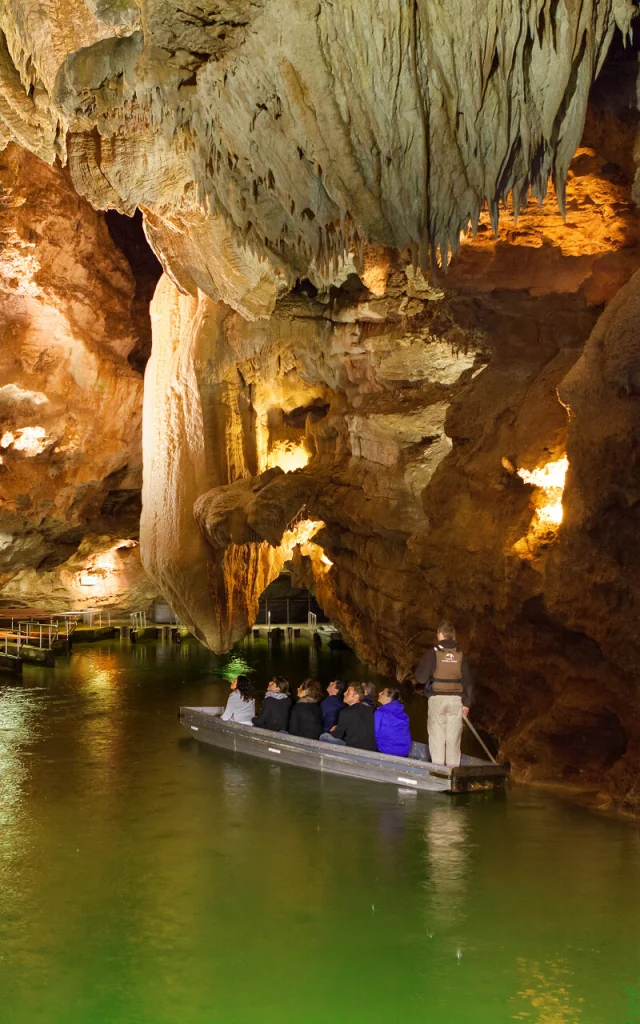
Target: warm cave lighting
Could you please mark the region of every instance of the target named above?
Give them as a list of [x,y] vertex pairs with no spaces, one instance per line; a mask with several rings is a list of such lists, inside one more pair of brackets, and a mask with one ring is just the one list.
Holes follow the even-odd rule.
[[310,541],[325,525],[324,521],[300,520],[290,529],[286,531],[282,541],[292,548],[297,544],[302,546]]
[[0,445],[4,450],[12,446],[15,450],[22,451],[28,457],[33,457],[43,452],[47,446],[48,441],[45,429],[39,426],[22,428],[15,431],[6,431],[0,440]]
[[123,569],[116,553],[123,548],[129,548],[137,546],[137,541],[123,539],[119,541],[109,549],[93,556],[81,571],[75,574],[79,588],[93,587],[98,588],[93,592],[92,597],[108,596],[118,590],[121,584],[116,575]]
[[568,459],[564,457],[558,460],[550,462],[531,471],[523,469],[518,469],[518,475],[527,483],[539,489],[536,501],[536,518],[533,525],[538,527],[542,530],[552,530],[556,528],[562,523],[563,515],[562,499],[568,465]]
[[310,454],[304,445],[292,442],[277,442],[268,453],[267,458],[267,468],[280,467],[285,473],[292,472],[304,468],[308,463],[310,458]]
[[303,555],[308,556],[317,567],[324,566],[327,570],[332,567],[333,563],[325,554],[321,546],[311,540],[325,525],[324,521],[300,520],[290,529],[284,533],[282,543],[287,559],[291,557],[294,548],[299,545]]

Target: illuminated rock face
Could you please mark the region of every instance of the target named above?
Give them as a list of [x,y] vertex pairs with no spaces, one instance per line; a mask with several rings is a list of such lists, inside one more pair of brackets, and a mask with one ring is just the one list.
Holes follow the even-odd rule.
[[[599,582],[583,572],[591,542],[578,523],[581,570],[563,595],[562,582],[573,563],[572,519],[582,499],[576,485],[578,402],[573,381],[596,342],[584,343],[599,320],[601,297],[616,290],[638,265],[638,219],[626,186],[593,150],[579,153],[569,175],[568,202],[582,189],[602,198],[574,226],[557,223],[550,207],[523,216],[508,245],[466,240],[447,277],[427,281],[396,253],[369,251],[369,273],[378,295],[353,277],[330,298],[303,286],[279,301],[268,323],[253,324],[204,295],[182,296],[167,277],[160,284],[154,304],[154,353],[145,382],[145,474],[142,531],[143,560],[150,574],[207,644],[222,651],[253,622],[260,593],[287,559],[299,582],[309,587],[361,656],[399,680],[408,676],[443,615],[454,617],[480,678],[477,720],[491,731],[519,775],[603,785],[632,802],[625,759],[624,700],[610,710],[620,666],[613,644],[604,653],[602,631],[589,625],[590,590]],[[323,523],[308,543],[296,546],[293,531],[300,522]],[[529,290],[519,264],[534,266],[539,269]],[[599,468],[587,460],[585,470],[593,491]],[[617,619],[617,637],[630,628],[624,617]],[[587,416],[591,400],[579,389]],[[546,259],[556,271],[543,274]]]
[[[3,603],[69,606],[73,595],[80,603],[90,592],[72,594],[63,579],[69,557],[78,568],[78,549],[90,560],[90,553],[85,534],[108,534],[113,540],[137,536],[141,479],[141,424],[142,378],[126,360],[138,342],[131,314],[135,285],[128,263],[113,244],[103,218],[75,193],[66,175],[12,144],[0,156],[0,463],[0,582],[7,584],[0,594]],[[114,601],[121,599],[123,587],[114,578]],[[106,592],[100,594],[99,604],[105,604]],[[90,589],[95,603],[98,588]]]
[[586,0],[581,4],[500,0],[415,0],[411,3],[351,0],[332,3],[234,0],[224,7],[157,0],[113,3],[9,0],[0,13],[0,142],[12,138],[45,159],[67,159],[76,189],[98,208],[144,209],[150,240],[173,279],[193,295],[197,288],[252,318],[269,315],[278,297],[299,277],[338,283],[353,263],[366,274],[365,242],[418,251],[425,266],[431,249],[445,259],[458,249],[460,232],[477,223],[485,200],[495,222],[499,203],[512,191],[518,208],[530,190],[543,197],[551,175],[562,192],[567,168],[580,140],[590,85],[604,58],[616,25],[627,33],[633,9],[632,0]]
[[[635,632],[635,273],[639,261],[633,133],[586,99],[615,27],[628,28],[632,4],[626,1],[421,0],[411,3],[234,1],[223,9],[190,2],[47,3],[10,0],[0,12],[0,146],[12,139],[49,162],[61,158],[77,191],[97,209],[143,210],[145,230],[166,271],[153,302],[154,343],[145,383],[142,559],[150,576],[184,621],[212,648],[225,651],[252,623],[260,593],[287,560],[363,657],[401,680],[409,675],[443,614],[454,618],[479,674],[478,715],[520,775],[604,784],[618,799],[638,803],[632,780],[640,739],[638,700],[629,681],[640,669]],[[138,494],[140,381],[135,374],[131,276],[104,234],[104,223],[68,189],[59,170],[38,169],[23,208],[11,200],[2,252],[9,372],[0,390],[3,511],[0,559],[11,594],[36,593],[51,557],[61,565],[50,587],[102,585],[100,559],[132,533],[112,528],[121,493]],[[44,260],[29,231],[47,218],[61,244]],[[6,166],[29,172],[31,159],[9,148]],[[529,193],[541,198],[551,175],[557,189],[539,212]],[[500,203],[510,197],[499,240],[492,237]],[[101,539],[77,550],[89,526]],[[455,254],[446,277],[434,269]],[[73,247],[64,231],[79,222]]]
[[157,589],[145,574],[141,566],[137,541],[101,535],[86,534],[71,557],[51,570],[24,569],[15,574],[0,592],[0,597],[5,607],[30,607],[52,612],[90,610],[107,610],[118,613],[147,609],[157,595]]

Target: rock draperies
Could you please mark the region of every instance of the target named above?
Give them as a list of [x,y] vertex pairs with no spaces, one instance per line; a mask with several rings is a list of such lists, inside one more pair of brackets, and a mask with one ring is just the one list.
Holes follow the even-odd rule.
[[98,208],[144,209],[148,234],[167,272],[182,289],[224,301],[250,319],[267,315],[296,278],[308,277],[317,284],[339,283],[352,264],[363,270],[365,241],[415,251],[424,265],[430,254],[446,263],[459,246],[460,233],[476,225],[485,200],[496,223],[500,203],[512,191],[516,211],[530,192],[544,197],[551,176],[563,206],[566,171],[580,139],[590,85],[602,62],[616,25],[626,34],[634,7],[630,0],[533,0],[525,5],[519,0],[345,0],[335,3],[236,0],[225,8],[152,0],[146,4],[78,2],[42,5],[28,0],[8,0],[0,14],[0,145],[12,138],[47,160],[68,160],[75,188]]
[[284,555],[255,535],[227,536],[223,544],[210,543],[196,526],[193,512],[195,500],[212,488],[219,488],[267,469],[269,436],[278,426],[269,422],[270,409],[293,409],[311,404],[325,392],[321,385],[312,386],[297,376],[292,360],[289,375],[277,345],[263,353],[264,332],[244,333],[229,326],[230,309],[199,293],[198,298],[182,295],[168,277],[162,277],[152,305],[153,349],[145,377],[143,436],[144,468],[141,537],[143,563],[181,618],[213,649],[224,650],[243,636],[256,613],[259,596],[283,565]]

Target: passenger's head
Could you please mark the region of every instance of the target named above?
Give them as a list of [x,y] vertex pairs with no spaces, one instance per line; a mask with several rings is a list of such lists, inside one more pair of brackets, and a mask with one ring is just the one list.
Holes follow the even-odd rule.
[[365,682],[362,684],[364,692],[364,695],[371,698],[375,701],[376,695],[376,688],[374,684],[370,682]]
[[338,696],[342,697],[346,689],[346,683],[343,681],[338,679],[330,682],[327,687],[327,691],[328,695],[333,696]]
[[270,682],[269,682],[267,690],[271,692],[280,692],[288,695],[290,691],[290,685],[288,680],[284,677],[278,676],[274,676]]
[[249,678],[245,675],[239,675],[236,679],[232,681],[231,688],[237,690],[246,702],[254,698],[254,688]]
[[353,705],[361,702],[364,696],[364,689],[361,683],[350,683],[344,695],[344,701],[349,705]]
[[300,699],[305,698],[305,697],[313,701],[320,701],[322,698],[322,691],[319,682],[316,681],[309,678],[304,680],[298,688],[297,694]]
[[447,640],[456,640],[456,632],[454,627],[450,621],[444,621],[439,624],[437,632],[437,637],[438,641]]
[[402,704],[402,698],[401,691],[396,687],[386,687],[379,693],[378,700],[379,704],[384,705],[388,704],[394,701],[398,701]]

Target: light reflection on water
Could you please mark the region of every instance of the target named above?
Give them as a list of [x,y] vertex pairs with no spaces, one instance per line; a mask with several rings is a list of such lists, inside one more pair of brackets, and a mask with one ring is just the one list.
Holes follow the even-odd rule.
[[425,844],[429,870],[426,888],[429,895],[429,916],[431,921],[449,929],[454,928],[462,942],[461,927],[464,923],[464,913],[466,902],[466,889],[469,876],[472,851],[470,847],[469,822],[464,808],[453,806],[450,800],[443,805],[435,808],[428,813],[425,828]]
[[[240,1024],[427,1021],[431,1024],[495,1024],[513,1020],[551,1024],[625,1024],[639,1021],[640,847],[637,826],[596,817],[537,792],[516,789],[507,796],[434,797],[267,763],[198,745],[178,727],[178,705],[221,703],[227,688],[211,674],[217,660],[194,644],[129,646],[108,642],[82,648],[51,670],[27,667],[22,685],[0,686],[0,1024]],[[309,673],[309,648],[272,651],[263,644],[243,649],[263,684],[275,670],[299,679]],[[324,679],[364,675],[350,655],[317,651],[317,673]]]

